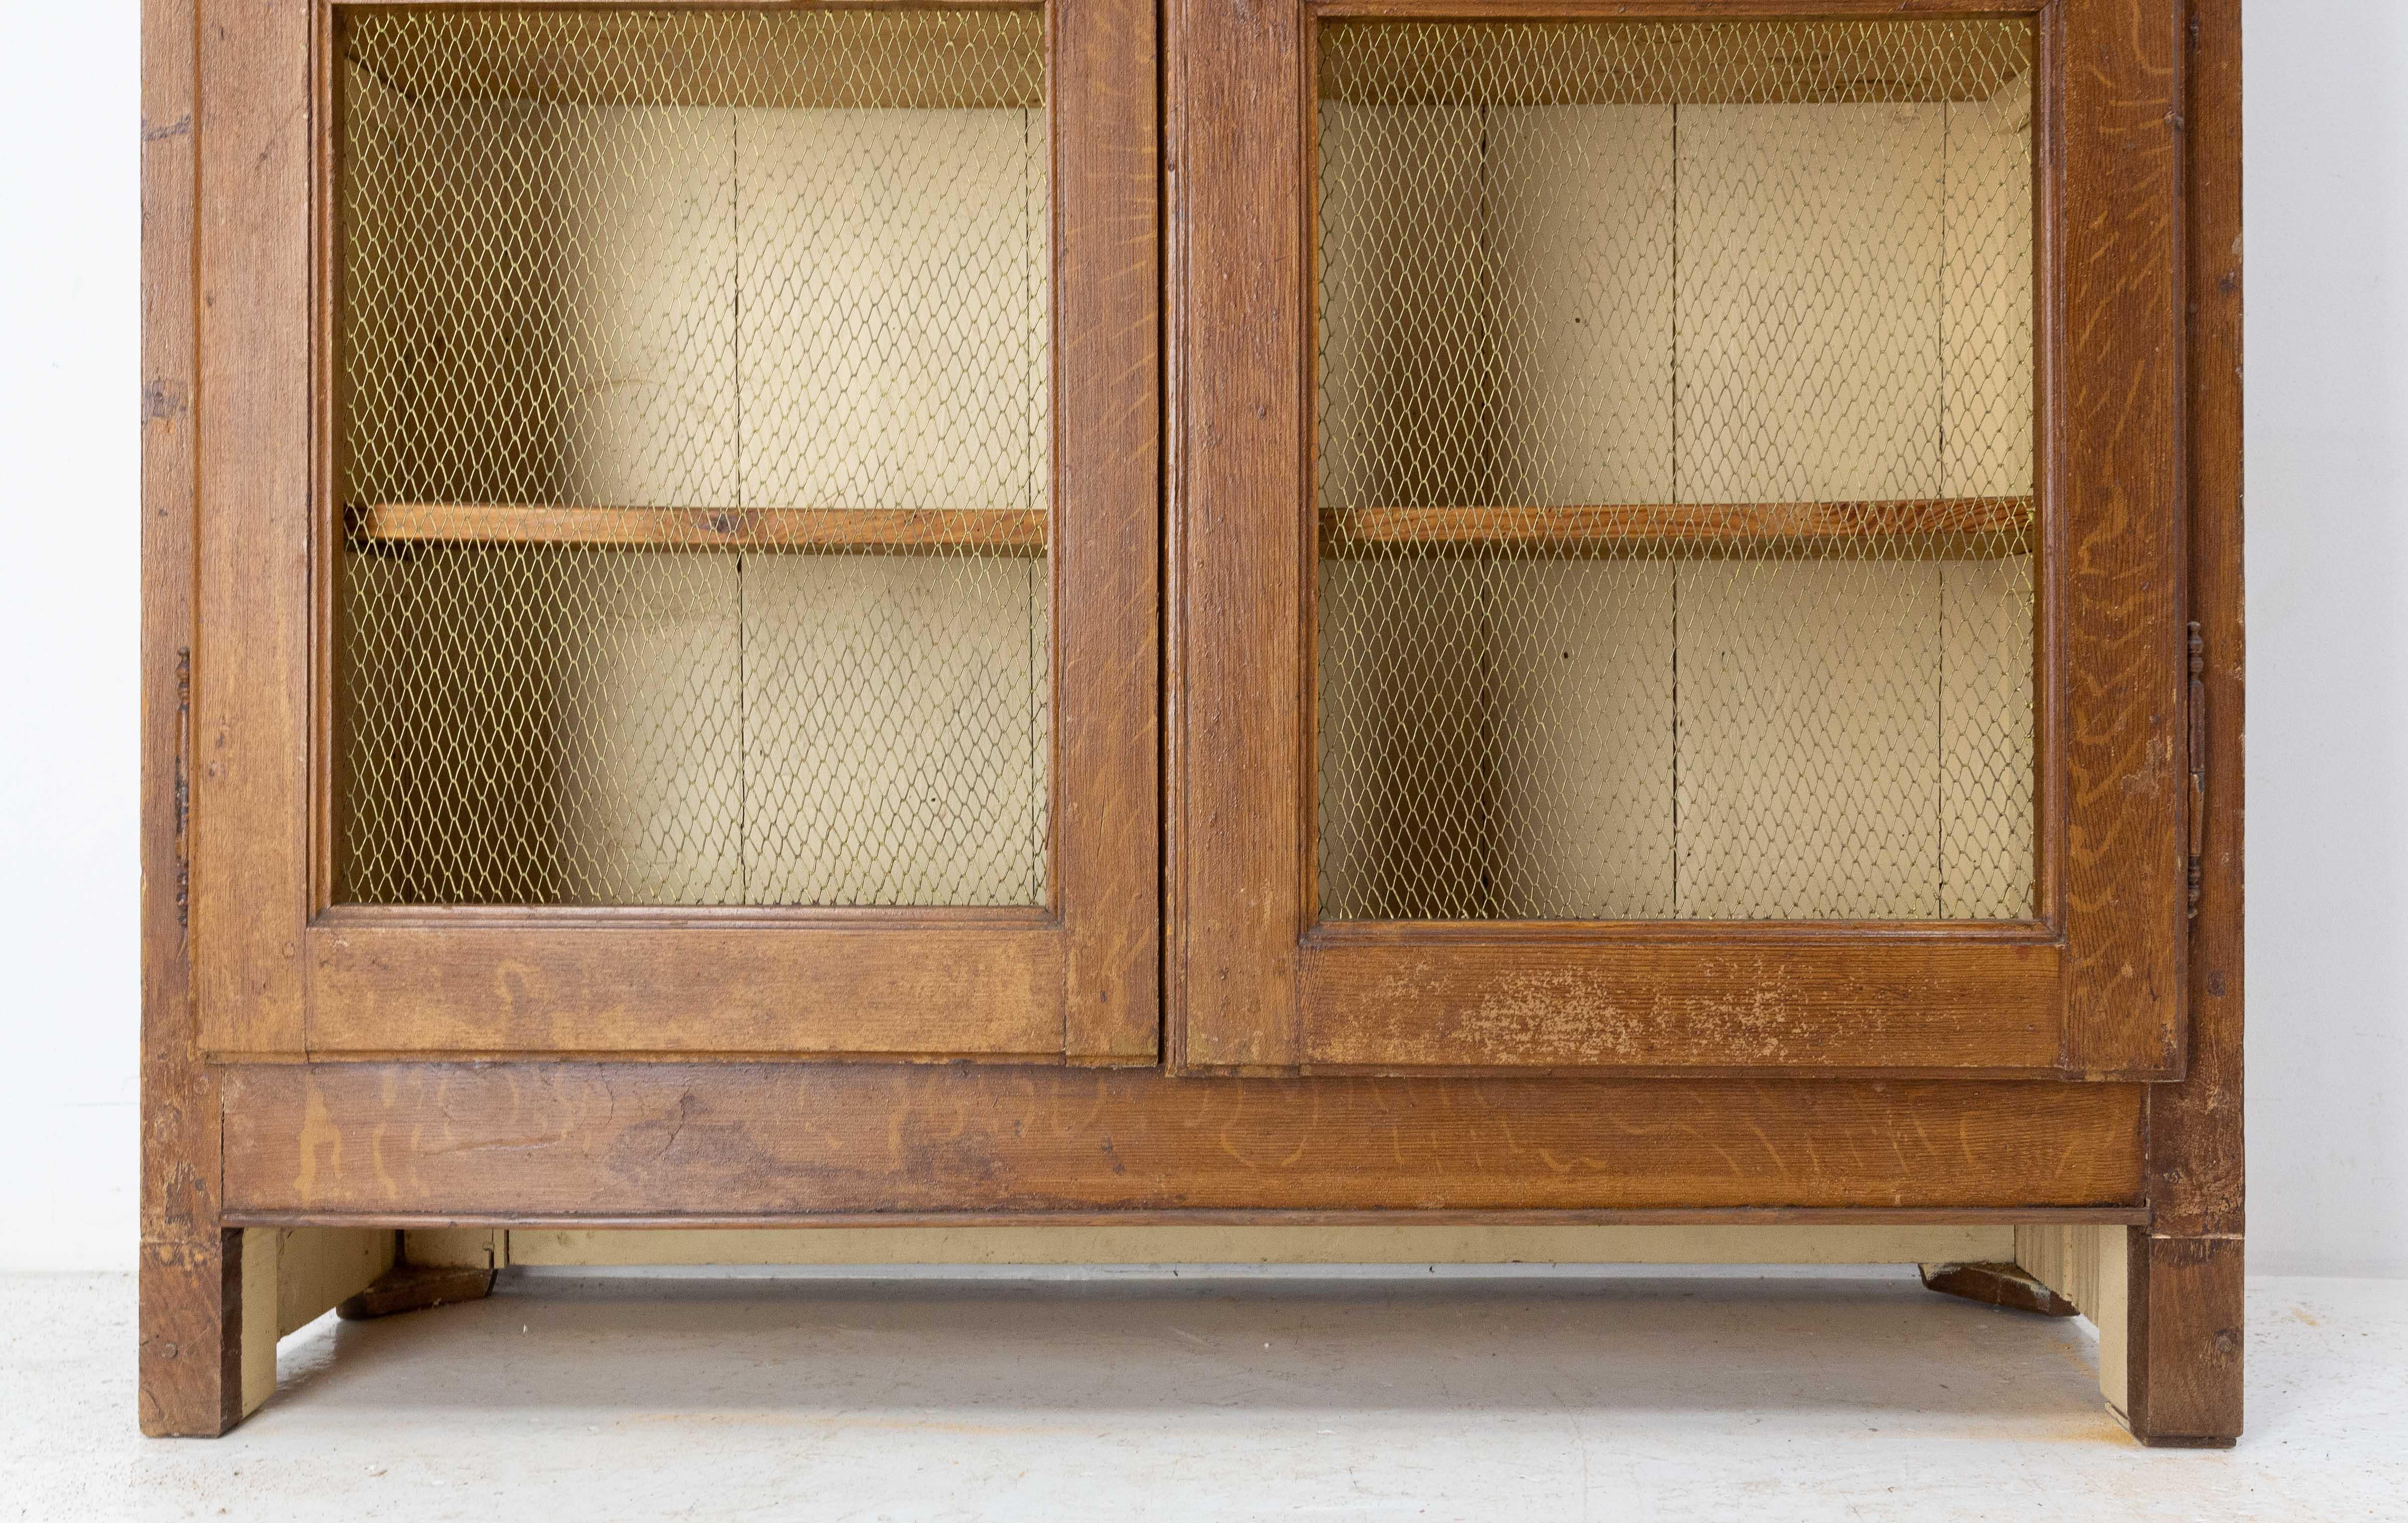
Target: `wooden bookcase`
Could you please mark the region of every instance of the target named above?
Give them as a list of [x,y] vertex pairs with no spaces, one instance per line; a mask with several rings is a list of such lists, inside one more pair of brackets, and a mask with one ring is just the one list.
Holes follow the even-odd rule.
[[1086,1255],[1966,1260],[1934,1288],[2077,1307],[2099,1322],[2106,1399],[2144,1442],[2227,1444],[2240,1430],[2239,0],[1048,0],[891,7],[151,0],[146,9],[144,1429],[218,1433],[273,1390],[275,1336],[360,1291],[380,1310],[479,1292],[506,1262]]

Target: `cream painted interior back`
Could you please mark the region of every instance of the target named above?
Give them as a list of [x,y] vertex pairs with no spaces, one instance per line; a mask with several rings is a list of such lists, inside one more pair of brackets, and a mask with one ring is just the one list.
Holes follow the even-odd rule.
[[[413,101],[350,70],[352,111],[423,112],[416,173],[458,228],[500,230],[455,237],[457,331],[410,415],[441,449],[480,461],[481,479],[447,495],[439,468],[408,471],[441,501],[492,502],[496,465],[515,503],[706,509],[1040,510],[1047,505],[1047,200],[1041,109],[887,110]],[[347,763],[346,818],[368,823],[365,847],[410,859],[380,871],[384,898],[650,903],[1032,904],[1045,898],[1050,608],[1044,558],[963,550],[863,554],[457,544],[347,556],[344,597],[382,597],[384,647],[344,653],[345,711],[381,716],[376,733],[347,729],[347,748],[379,748],[375,764]],[[416,722],[490,730],[492,756],[430,745]],[[468,722],[482,691],[493,697],[491,725]]]
[[[1999,102],[1806,105],[1319,105],[1322,411],[1317,483],[1324,507],[1842,502],[2028,494],[2032,489],[2032,275],[2028,113],[2018,80]],[[1330,918],[2000,918],[2031,912],[2031,566],[2029,558],[1553,556],[1448,552],[1324,555],[1319,603],[1322,913]],[[1418,157],[1423,189],[1396,194]]]

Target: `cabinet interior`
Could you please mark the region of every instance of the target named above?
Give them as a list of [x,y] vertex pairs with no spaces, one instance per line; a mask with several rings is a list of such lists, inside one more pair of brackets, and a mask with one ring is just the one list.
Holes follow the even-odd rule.
[[1841,22],[1322,22],[1315,120],[1318,898],[1323,919],[2003,919],[2031,914],[2034,892],[2034,31],[2028,19]]
[[637,10],[442,7],[344,11],[337,34],[335,179],[335,898],[368,903],[1033,905],[1049,894],[1049,223],[1045,31],[1041,8]]

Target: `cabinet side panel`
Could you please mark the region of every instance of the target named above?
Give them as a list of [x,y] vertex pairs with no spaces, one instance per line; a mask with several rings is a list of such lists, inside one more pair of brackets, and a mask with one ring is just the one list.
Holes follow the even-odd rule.
[[239,1329],[229,1324],[229,1278],[218,1220],[221,1179],[218,1082],[199,1059],[193,1017],[184,829],[188,778],[187,711],[192,603],[194,321],[194,16],[189,0],[146,0],[142,19],[142,513],[141,1135],[138,1394],[140,1429],[153,1435],[216,1434],[237,1415]]
[[303,924],[309,908],[306,797],[310,481],[309,245],[312,153],[310,90],[311,7],[267,0],[207,0],[198,35],[198,203],[197,552],[192,722],[193,789],[192,933],[201,1046],[216,1053],[298,1053],[304,1047]]
[[2185,1082],[2150,1089],[2149,1142],[2155,1229],[2167,1236],[2237,1236],[2244,1230],[2243,1040],[2244,651],[2243,566],[2243,461],[2242,75],[2240,0],[2194,0],[2188,188],[2191,323],[2188,353],[2192,608],[2202,636],[2206,782],[2198,913],[2192,924],[2188,1065]]

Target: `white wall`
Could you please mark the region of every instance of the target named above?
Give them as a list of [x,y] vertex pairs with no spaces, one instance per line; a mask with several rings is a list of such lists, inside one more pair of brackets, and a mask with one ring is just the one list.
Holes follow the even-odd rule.
[[[2408,8],[2389,0],[2255,0],[2248,29],[2251,686],[2251,1263],[2261,1272],[2408,1274]],[[0,65],[0,1267],[127,1268],[135,1249],[136,433],[136,12],[134,1],[20,7]]]
[[2408,1274],[2408,8],[2395,0],[2252,0],[2245,28],[2249,657],[2249,1128],[2251,1268],[2266,1272]]
[[0,1267],[130,1268],[136,1238],[138,436],[138,9],[135,0],[95,0],[95,4],[9,6],[10,46],[0,51]]

